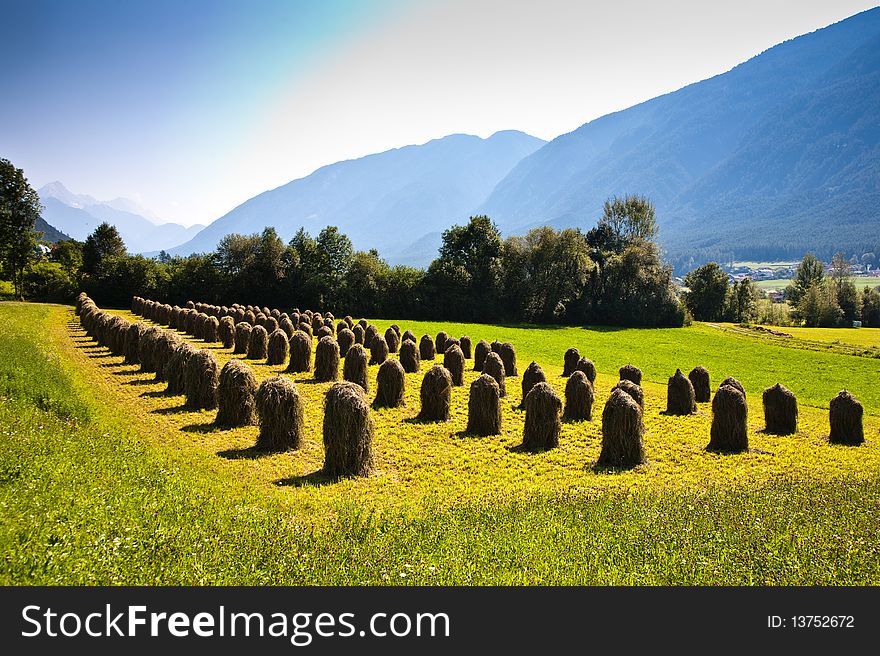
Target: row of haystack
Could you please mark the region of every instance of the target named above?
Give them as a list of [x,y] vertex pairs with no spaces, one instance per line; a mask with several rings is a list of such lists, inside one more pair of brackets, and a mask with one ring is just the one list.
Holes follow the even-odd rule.
[[[470,357],[470,338],[452,339],[443,331],[434,339],[424,334],[417,349],[415,335],[393,324],[382,337],[376,327],[363,320],[356,324],[347,316],[334,332],[331,324],[326,334],[321,335],[315,353],[315,378],[323,382],[336,381],[342,354],[344,379],[368,392],[367,365],[380,364],[374,407],[396,407],[404,404],[405,373],[418,371],[420,359],[434,359],[438,350],[444,354],[443,366],[434,366],[423,378],[420,392],[421,408],[418,417],[421,421],[445,421],[450,417],[451,387],[463,385],[464,359]],[[526,411],[522,448],[538,452],[558,446],[562,419],[569,421],[591,420],[596,366],[572,348],[565,353],[563,375],[568,377],[564,404],[550,385],[540,365],[533,361],[523,373],[521,409]],[[628,364],[620,369],[620,382],[615,385],[603,411],[603,444],[598,464],[619,467],[634,466],[644,461],[644,394],[640,385],[642,374],[638,368]],[[501,400],[506,394],[505,377],[517,375],[515,350],[510,343],[479,341],[474,350],[474,369],[483,373],[471,385],[468,407],[468,432],[481,436],[501,433]],[[709,449],[728,452],[748,450],[746,393],[736,379],[728,378],[721,384],[713,402],[713,419]],[[679,369],[668,381],[666,415],[686,415],[696,413],[697,403],[711,400],[709,372],[703,367],[695,367],[686,378]],[[856,445],[863,441],[861,405],[848,392],[842,392],[831,403],[831,442]],[[797,403],[793,393],[778,384],[763,393],[767,432],[786,434],[797,432]],[[288,339],[291,359],[288,371],[309,371],[311,332],[302,327]],[[388,359],[388,353],[400,349],[400,360]]]

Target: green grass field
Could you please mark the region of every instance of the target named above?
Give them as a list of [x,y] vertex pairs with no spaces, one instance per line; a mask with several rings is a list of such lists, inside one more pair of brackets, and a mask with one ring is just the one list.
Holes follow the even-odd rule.
[[[878,359],[798,348],[705,325],[675,330],[619,330],[399,322],[403,329],[510,341],[516,345],[520,372],[533,358],[542,364],[552,385],[562,393],[561,362],[564,349],[574,345],[596,362],[599,372],[593,422],[564,425],[560,449],[536,455],[519,452],[524,414],[513,407],[520,401],[519,378],[509,378],[502,435],[490,438],[465,437],[467,387],[454,389],[452,420],[443,424],[417,424],[419,374],[407,375],[407,407],[375,412],[377,473],[369,478],[327,483],[315,475],[324,460],[320,429],[321,401],[328,385],[311,383],[308,373],[293,376],[305,400],[308,438],[300,451],[262,456],[251,450],[257,427],[217,430],[211,412],[190,412],[149,375],[123,363],[83,335],[69,306],[1,303],[0,310],[0,548],[0,584],[877,584],[880,580],[880,475]],[[695,416],[665,417],[665,380],[678,366],[686,371],[699,362],[710,369],[714,383],[734,374],[749,391],[751,453],[725,457],[704,452],[712,416],[706,403]],[[645,372],[647,465],[622,473],[593,469],[601,438],[600,411],[619,367],[630,361]],[[856,448],[832,446],[826,442],[828,400],[845,386],[865,403],[867,444]],[[763,434],[759,391],[779,380],[796,392],[801,404],[800,434],[781,437]],[[251,362],[258,379],[281,369]],[[230,353],[201,341],[225,363]],[[374,321],[383,331],[391,321]]]
[[[766,291],[774,290],[778,291],[782,291],[791,283],[791,279],[767,279],[754,281],[757,288]],[[867,277],[859,276],[851,279],[857,290],[860,291],[866,287],[876,287],[880,286],[880,278],[874,277]]]

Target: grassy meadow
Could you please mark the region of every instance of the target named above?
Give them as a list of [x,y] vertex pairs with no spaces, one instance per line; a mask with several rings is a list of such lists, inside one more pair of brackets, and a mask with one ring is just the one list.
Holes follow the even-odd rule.
[[[880,443],[880,391],[877,387],[880,360],[834,349],[805,348],[780,340],[703,324],[681,329],[598,329],[434,323],[397,321],[403,330],[513,342],[521,373],[533,358],[542,365],[552,385],[563,394],[562,353],[573,345],[595,362],[599,372],[592,422],[564,424],[560,448],[540,455],[518,451],[525,414],[515,408],[521,399],[520,378],[508,378],[502,435],[485,438],[464,436],[468,386],[476,374],[467,370],[464,387],[453,389],[453,419],[440,425],[415,422],[421,373],[407,375],[406,407],[373,411],[377,472],[369,478],[329,483],[322,479],[321,401],[330,384],[315,384],[308,374],[292,374],[305,401],[307,441],[299,451],[267,455],[252,450],[257,427],[220,430],[213,426],[214,411],[188,411],[182,398],[163,394],[164,387],[86,337],[69,306],[1,303],[0,312],[0,534],[0,584],[877,584],[880,580]],[[706,403],[691,417],[665,417],[665,380],[679,367],[686,372],[699,363],[710,369],[714,388],[728,374],[740,379],[748,392],[750,453],[720,456],[705,452],[712,415]],[[623,363],[639,365],[644,374],[647,465],[617,473],[593,468],[601,444],[601,409]],[[854,448],[828,444],[827,403],[844,386],[864,403],[867,444]],[[797,393],[801,409],[799,434],[781,437],[763,434],[760,390],[779,381]],[[248,361],[259,380],[284,369]],[[214,352],[221,364],[232,357],[227,349],[187,338]],[[372,398],[377,367],[370,367]],[[393,321],[373,320],[382,331]]]

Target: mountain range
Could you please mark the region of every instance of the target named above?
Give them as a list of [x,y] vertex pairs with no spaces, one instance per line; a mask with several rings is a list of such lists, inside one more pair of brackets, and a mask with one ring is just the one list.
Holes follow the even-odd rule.
[[[130,199],[118,198],[108,201],[99,201],[90,196],[71,192],[60,182],[55,181],[42,187],[37,191],[43,206],[42,217],[48,227],[82,242],[98,225],[105,222],[115,225],[131,253],[144,253],[158,251],[179,245],[198,233],[205,226],[199,225],[187,227],[174,223],[165,223]],[[55,241],[53,233],[46,233],[45,238],[50,241]]]
[[[131,250],[165,250],[182,255],[213,250],[226,233],[254,233],[272,225],[287,240],[301,227],[314,235],[327,225],[335,225],[361,249],[376,248],[389,262],[425,265],[434,257],[443,230],[476,214],[489,214],[504,234],[520,234],[537,225],[590,229],[600,216],[604,199],[633,192],[650,197],[657,209],[660,241],[672,261],[715,258],[766,259],[798,257],[810,249],[826,256],[838,249],[850,253],[880,246],[880,7],[775,46],[727,72],[592,121],[547,143],[518,131],[499,131],[487,139],[460,134],[322,167],[310,175],[253,197],[198,232],[171,224],[155,225],[121,202],[99,203],[88,197],[67,197],[58,188],[40,190],[50,224],[78,239],[88,232],[86,219],[115,221]],[[156,245],[154,235],[161,227],[167,246]]]

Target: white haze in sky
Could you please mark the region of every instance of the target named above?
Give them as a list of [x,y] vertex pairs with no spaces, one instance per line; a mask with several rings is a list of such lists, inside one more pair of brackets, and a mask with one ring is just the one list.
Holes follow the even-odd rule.
[[[38,185],[59,178],[75,191],[105,197],[123,195],[135,198],[166,219],[186,224],[209,223],[252,196],[306,175],[322,165],[456,133],[488,136],[500,129],[517,129],[549,140],[593,119],[725,71],[781,41],[821,28],[872,6],[874,2],[847,0],[742,0],[735,2],[618,0],[611,2],[476,0],[445,0],[413,3],[327,47],[308,64],[306,73],[275,81],[250,121],[209,122],[178,150],[127,154],[131,168],[87,159],[70,163],[70,171],[39,169]],[[228,132],[214,149],[197,146],[212,139],[211,130]]]

